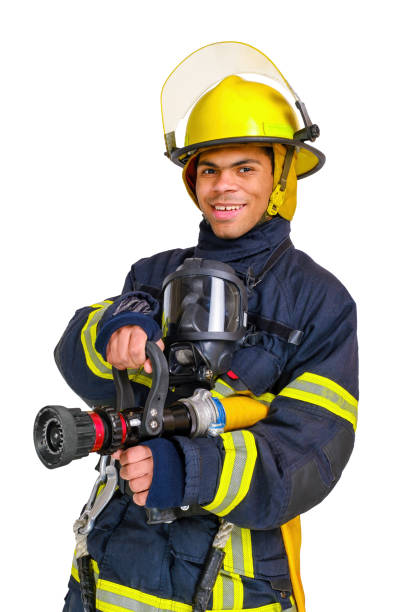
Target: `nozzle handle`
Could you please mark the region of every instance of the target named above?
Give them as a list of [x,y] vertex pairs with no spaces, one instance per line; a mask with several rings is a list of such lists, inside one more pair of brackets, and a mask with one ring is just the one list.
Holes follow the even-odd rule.
[[162,351],[156,343],[149,341],[146,344],[146,353],[150,360],[152,365],[152,385],[146,403],[142,419],[141,432],[143,436],[154,437],[159,436],[163,428],[163,412],[169,386],[169,373],[167,361]]
[[[167,361],[162,351],[156,343],[149,341],[146,344],[146,355],[150,359],[152,366],[152,384],[146,402],[144,409],[141,426],[141,436],[144,438],[149,437],[156,437],[161,433],[163,426],[163,411],[169,385],[169,374]],[[116,410],[121,411],[135,406],[135,401],[132,387],[128,377],[127,370],[119,370],[112,368],[114,382],[116,390]]]

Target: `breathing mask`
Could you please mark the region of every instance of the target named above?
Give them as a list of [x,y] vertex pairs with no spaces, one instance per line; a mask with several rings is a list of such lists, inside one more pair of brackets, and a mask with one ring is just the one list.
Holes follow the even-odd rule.
[[246,289],[231,267],[225,263],[197,258],[189,258],[173,273],[167,276],[163,283],[164,298],[162,327],[171,380],[176,383],[184,379],[212,383],[216,378],[230,369],[233,354],[239,346],[246,332],[247,312],[247,300]]

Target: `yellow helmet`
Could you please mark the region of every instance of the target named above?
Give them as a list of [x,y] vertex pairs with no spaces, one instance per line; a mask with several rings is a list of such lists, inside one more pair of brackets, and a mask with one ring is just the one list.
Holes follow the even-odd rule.
[[[274,188],[267,211],[271,216],[278,213],[288,219],[292,219],[296,206],[296,191],[297,179],[310,175],[321,168],[325,160],[324,155],[312,146],[305,144],[304,140],[315,140],[320,130],[310,120],[305,107],[283,76],[269,58],[253,47],[243,43],[223,42],[203,47],[186,58],[170,75],[163,86],[161,99],[163,124],[168,157],[175,163],[184,167],[183,178],[189,194],[198,206],[195,189],[197,155],[205,149],[246,143],[274,147]],[[295,111],[280,92],[266,84],[240,78],[239,74],[251,73],[274,79],[295,98],[295,103],[306,126],[300,130]],[[194,103],[185,130],[184,147],[180,148],[176,146],[176,128]]]

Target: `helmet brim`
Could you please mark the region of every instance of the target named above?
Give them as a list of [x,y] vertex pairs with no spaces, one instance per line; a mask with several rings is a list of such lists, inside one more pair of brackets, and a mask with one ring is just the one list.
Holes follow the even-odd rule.
[[245,137],[234,137],[195,143],[182,148],[174,148],[169,155],[170,158],[177,166],[184,167],[192,157],[200,150],[244,144],[259,144],[265,146],[271,145],[274,143],[280,143],[287,146],[292,146],[296,147],[297,157],[295,168],[298,179],[309,176],[321,169],[324,164],[326,159],[324,154],[317,149],[301,141],[275,137],[247,136]]

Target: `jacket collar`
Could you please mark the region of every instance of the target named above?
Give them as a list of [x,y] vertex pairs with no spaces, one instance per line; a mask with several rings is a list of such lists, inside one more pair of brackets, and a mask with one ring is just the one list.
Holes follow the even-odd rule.
[[260,271],[271,254],[290,233],[290,223],[281,217],[277,216],[270,220],[255,227],[239,238],[230,240],[219,238],[214,234],[209,224],[203,220],[200,224],[198,244],[195,248],[194,256],[206,259],[211,259],[229,263],[233,266],[236,271],[245,273],[250,265],[256,274]]

